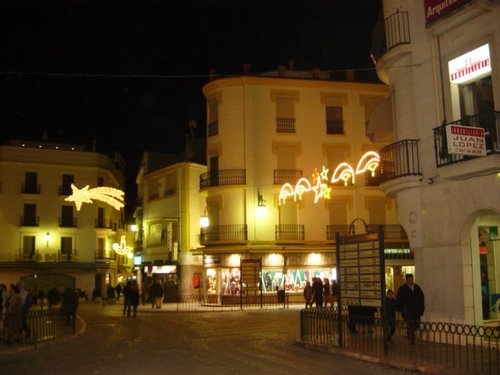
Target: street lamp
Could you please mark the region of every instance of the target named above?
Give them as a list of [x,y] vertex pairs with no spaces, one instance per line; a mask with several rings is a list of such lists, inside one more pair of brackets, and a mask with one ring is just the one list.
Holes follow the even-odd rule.
[[51,238],[51,234],[48,232],[44,235],[44,239],[46,240],[47,252],[49,249],[49,242]]
[[265,216],[267,213],[266,202],[263,198],[259,190],[258,195],[258,205],[256,209],[257,217],[261,218]]
[[209,220],[207,212],[207,207],[205,207],[204,210],[204,212],[200,219],[199,223],[201,228],[207,228],[209,225]]

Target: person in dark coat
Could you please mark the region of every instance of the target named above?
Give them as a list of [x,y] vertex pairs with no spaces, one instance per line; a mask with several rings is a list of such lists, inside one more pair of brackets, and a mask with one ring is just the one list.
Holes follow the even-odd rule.
[[[139,287],[137,281],[133,280],[132,283],[130,287],[130,296],[129,294],[130,300],[130,305],[132,306],[133,314],[134,319],[137,315],[137,308],[139,304],[140,300],[140,294]],[[127,316],[130,317],[130,308],[129,308]]]
[[392,338],[395,332],[396,316],[397,308],[397,304],[393,290],[389,289],[386,294],[384,301],[383,310],[383,318],[384,326],[386,330],[386,335],[385,337],[388,342],[392,343]]
[[415,331],[419,328],[421,316],[423,315],[425,308],[425,300],[423,291],[418,285],[414,283],[414,279],[413,274],[406,274],[406,284],[402,285],[398,290],[397,297],[397,306],[403,318],[407,323],[407,333],[410,344],[415,344]]
[[130,309],[131,307],[130,302],[131,282],[129,279],[123,289],[122,293],[124,297],[123,312],[124,317],[127,313],[127,316],[130,316]]
[[314,278],[313,279],[313,285],[312,283],[313,294],[315,302],[317,308],[321,308],[323,305],[323,284],[320,277],[316,277]]
[[151,288],[152,302],[152,308],[156,307],[156,309],[161,309],[162,304],[164,296],[164,290],[160,279],[157,279]]

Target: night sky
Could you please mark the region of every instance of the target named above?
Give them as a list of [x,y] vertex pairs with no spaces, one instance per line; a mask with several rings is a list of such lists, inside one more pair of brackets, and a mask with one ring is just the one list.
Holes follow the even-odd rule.
[[194,119],[198,123],[197,134],[203,136],[205,131],[205,107],[201,88],[207,82],[210,69],[223,76],[241,75],[243,63],[250,63],[252,72],[258,73],[276,69],[280,65],[292,65],[299,70],[309,70],[316,66],[323,70],[340,71],[348,68],[372,73],[374,67],[369,55],[372,31],[380,12],[382,0],[230,0],[226,1],[216,0],[124,0],[120,1],[92,0],[3,0],[0,5],[0,143],[11,138],[40,139],[45,130],[51,140],[65,140],[89,144],[95,139],[100,150],[124,151],[129,167],[128,175],[134,178],[141,152],[145,150],[174,153],[182,151],[189,120]]

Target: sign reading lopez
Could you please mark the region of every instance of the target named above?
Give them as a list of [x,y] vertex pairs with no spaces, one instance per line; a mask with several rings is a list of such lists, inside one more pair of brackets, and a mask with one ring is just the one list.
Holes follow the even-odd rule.
[[446,128],[446,132],[448,151],[449,154],[454,154],[476,156],[484,156],[487,154],[485,144],[485,138],[484,129],[480,128],[457,125],[448,125]]

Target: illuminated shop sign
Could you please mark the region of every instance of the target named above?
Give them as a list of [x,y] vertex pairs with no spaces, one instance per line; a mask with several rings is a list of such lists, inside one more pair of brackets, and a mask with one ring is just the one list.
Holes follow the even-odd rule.
[[177,270],[175,265],[164,265],[162,266],[152,266],[152,270],[151,271],[152,273],[161,274],[171,274],[176,273],[176,269]]
[[485,145],[485,132],[483,128],[460,126],[462,125],[448,125],[446,128],[447,146],[449,154],[454,154],[476,156],[485,156],[487,153]]
[[88,203],[92,204],[94,200],[98,200],[110,205],[117,210],[120,210],[124,205],[124,192],[118,189],[103,186],[90,189],[88,184],[83,189],[79,189],[73,184],[71,184],[72,191],[72,195],[69,196],[64,200],[70,202],[74,202],[76,207],[77,211],[79,211],[83,203]]
[[379,167],[380,161],[379,155],[373,151],[368,151],[359,160],[355,170],[350,164],[343,162],[336,167],[330,179],[329,176],[329,169],[323,166],[321,172],[315,170],[312,176],[312,183],[305,177],[299,179],[295,185],[288,183],[282,185],[279,196],[279,204],[285,204],[288,197],[293,196],[294,201],[301,200],[304,193],[312,191],[315,193],[314,203],[317,203],[320,198],[326,199],[330,199],[331,192],[332,188],[328,186],[327,181],[333,184],[342,181],[346,187],[350,180],[353,185],[355,182],[355,176],[370,171],[373,177],[375,174],[375,170]]
[[488,44],[487,44],[475,49],[448,62],[448,65],[450,77],[450,82],[457,83],[457,84],[462,83],[485,76],[491,73],[490,53]]
[[457,9],[472,0],[424,0],[425,12],[426,16],[426,25],[428,25],[437,19]]

